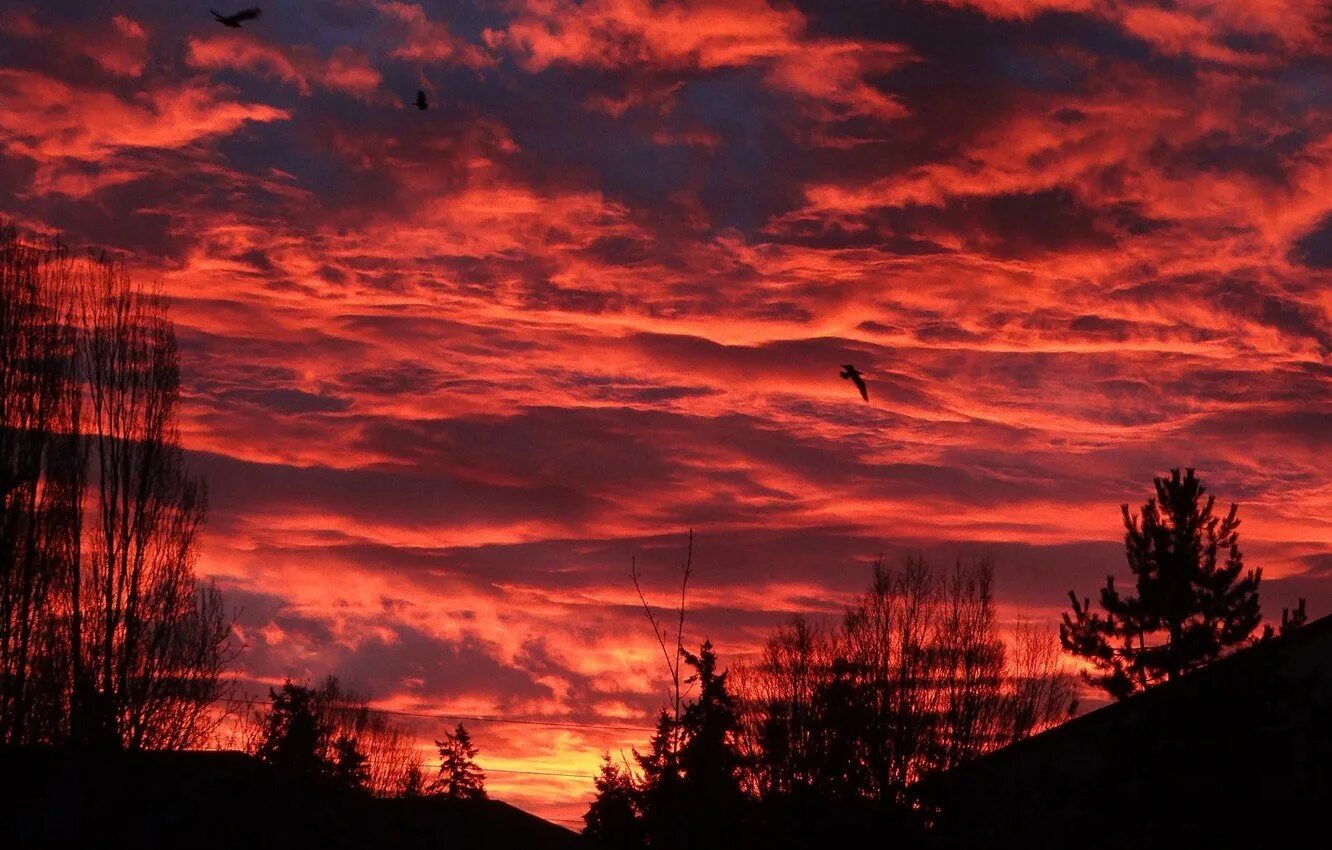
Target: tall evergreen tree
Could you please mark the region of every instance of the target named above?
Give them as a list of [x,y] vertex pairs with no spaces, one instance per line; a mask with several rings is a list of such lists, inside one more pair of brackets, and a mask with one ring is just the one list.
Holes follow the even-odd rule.
[[583,833],[584,841],[597,850],[636,850],[643,847],[644,840],[642,824],[638,817],[635,786],[629,773],[611,760],[610,755],[605,754],[600,774],[595,781],[596,794],[584,818],[585,828]]
[[426,785],[424,773],[420,764],[414,763],[408,766],[402,778],[398,796],[405,798],[418,798],[424,795]]
[[[726,673],[718,671],[716,655],[709,641],[704,643],[698,655],[682,650],[682,660],[695,671],[686,682],[698,687],[698,697],[684,708],[676,735],[671,717],[663,711],[649,756],[638,758],[645,773],[639,796],[648,846],[673,850],[735,846],[735,829],[743,815],[746,802],[740,783],[740,758],[736,740],[738,725],[736,705],[726,686]],[[672,740],[678,741],[678,750],[668,749]]]
[[738,725],[737,707],[726,685],[727,673],[717,671],[717,657],[710,642],[706,640],[697,656],[685,650],[684,659],[695,672],[687,681],[699,687],[698,698],[688,705],[682,716],[683,743],[680,749],[679,762],[688,794],[695,804],[722,810],[733,810],[739,807],[743,798],[739,779],[740,761],[736,740]]
[[271,706],[266,717],[263,737],[258,750],[259,757],[285,772],[303,779],[321,779],[330,776],[332,766],[326,756],[329,728],[320,718],[316,705],[316,693],[313,689],[287,681],[278,691],[270,689]]
[[1099,596],[1103,613],[1092,612],[1089,598],[1080,602],[1071,590],[1072,611],[1064,614],[1059,636],[1065,649],[1090,661],[1098,671],[1087,679],[1118,699],[1209,663],[1233,647],[1248,642],[1262,619],[1257,592],[1262,570],[1246,570],[1238,543],[1238,505],[1232,505],[1224,516],[1215,513],[1214,501],[1192,469],[1173,469],[1169,478],[1155,478],[1156,497],[1144,504],[1141,516],[1132,515],[1127,504],[1122,507],[1127,561],[1136,581],[1136,595],[1121,595],[1111,576]]
[[450,799],[484,799],[486,795],[484,788],[485,773],[474,763],[479,750],[471,743],[470,734],[460,722],[453,733],[445,732],[444,740],[435,740],[441,759],[440,770],[433,787]]
[[816,771],[812,772],[808,790],[827,800],[849,800],[870,796],[875,781],[865,755],[864,736],[875,727],[872,705],[863,678],[855,674],[846,658],[837,658],[831,664],[828,672],[814,694],[814,710],[819,728],[820,757]]
[[330,767],[330,777],[336,786],[349,791],[365,791],[368,783],[370,770],[368,757],[360,749],[355,738],[345,734],[338,737],[333,746],[333,758]]
[[684,793],[677,749],[678,727],[671,711],[663,708],[658,717],[657,725],[646,754],[633,751],[642,774],[637,790],[637,803],[646,842],[654,847],[679,847],[678,832],[684,806]]

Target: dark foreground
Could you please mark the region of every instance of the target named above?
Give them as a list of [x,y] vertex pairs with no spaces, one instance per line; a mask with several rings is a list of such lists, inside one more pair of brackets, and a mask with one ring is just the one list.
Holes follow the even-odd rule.
[[73,754],[48,751],[0,752],[0,782],[7,790],[0,798],[0,848],[105,848],[116,847],[239,850],[246,848],[432,848],[450,847],[565,850],[579,845],[578,835],[506,804],[494,800],[467,801],[436,798],[376,799],[293,783],[264,764],[242,754],[228,752]]
[[[1332,837],[1332,620],[1330,616],[1231,656],[1189,676],[1095,712],[914,786],[914,805],[897,809],[787,797],[733,812],[724,826],[695,819],[681,826],[670,850],[840,850],[844,848],[990,850],[1076,847],[1082,849],[1327,847]],[[573,850],[582,844],[581,836],[497,801],[453,801],[437,798],[381,800],[291,781],[267,765],[238,753],[162,753],[78,754],[47,750],[0,753],[0,850],[11,848],[315,848],[467,848]]]

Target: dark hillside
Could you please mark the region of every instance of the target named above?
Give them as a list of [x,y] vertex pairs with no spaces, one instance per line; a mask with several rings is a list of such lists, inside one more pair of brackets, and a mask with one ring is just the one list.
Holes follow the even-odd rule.
[[561,850],[579,846],[577,834],[498,801],[458,801],[435,798],[381,800],[293,783],[252,757],[228,752],[74,754],[44,750],[0,753],[0,781],[8,790],[0,805],[0,847],[63,848],[137,847],[152,848],[195,848],[199,850],[278,847],[359,848],[391,847],[398,848],[484,847],[499,850],[540,847]]

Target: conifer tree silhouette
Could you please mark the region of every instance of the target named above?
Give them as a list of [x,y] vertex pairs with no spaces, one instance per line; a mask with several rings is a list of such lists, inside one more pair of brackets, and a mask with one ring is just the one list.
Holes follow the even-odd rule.
[[646,754],[633,751],[642,775],[637,787],[637,802],[646,841],[655,846],[674,846],[679,843],[674,837],[682,815],[684,794],[676,744],[678,740],[678,726],[670,710],[663,708],[658,717],[657,725]]
[[417,798],[424,795],[426,784],[424,773],[420,765],[415,763],[410,765],[404,774],[398,795],[404,798]]
[[643,846],[643,831],[636,804],[636,790],[629,772],[612,761],[609,754],[604,754],[600,774],[595,781],[596,794],[584,817],[585,828],[583,832],[584,841],[597,850],[635,850]]
[[324,754],[329,731],[316,710],[316,695],[315,690],[287,681],[280,690],[270,690],[271,706],[266,718],[262,741],[258,749],[260,758],[282,771],[303,779],[321,779],[329,776],[332,767]]
[[369,777],[369,766],[367,756],[361,752],[355,739],[348,735],[342,735],[333,743],[333,760],[330,771],[331,778],[336,786],[351,791],[362,791],[366,789]]
[[[643,774],[639,797],[647,845],[656,848],[708,848],[735,845],[735,827],[743,816],[747,802],[740,784],[740,757],[737,746],[738,719],[736,705],[726,686],[727,673],[718,671],[716,655],[710,642],[705,641],[697,655],[682,649],[682,661],[695,672],[685,682],[698,687],[698,697],[684,706],[677,730],[670,712],[662,711],[648,756],[637,755]],[[677,750],[669,749],[671,740],[679,741]]]
[[736,746],[738,719],[735,702],[727,687],[727,673],[718,671],[716,654],[710,641],[705,641],[698,655],[684,651],[684,660],[696,672],[686,681],[699,687],[699,697],[687,706],[682,716],[683,745],[680,750],[679,760],[688,793],[699,804],[725,809],[739,806],[742,796],[739,779],[740,759]]
[[1136,595],[1121,595],[1111,576],[1099,596],[1103,613],[1092,612],[1089,598],[1080,602],[1071,590],[1072,611],[1063,614],[1059,637],[1065,649],[1092,662],[1097,672],[1086,678],[1118,699],[1163,681],[1168,681],[1220,657],[1228,649],[1248,642],[1262,619],[1257,592],[1262,570],[1246,570],[1238,543],[1238,504],[1222,517],[1214,512],[1214,498],[1191,469],[1172,469],[1169,478],[1155,478],[1156,497],[1144,504],[1140,517],[1130,513],[1128,505],[1122,506],[1127,560],[1136,580]]
[[474,763],[479,750],[472,744],[469,733],[460,722],[453,733],[445,732],[444,739],[435,741],[441,758],[439,773],[432,788],[451,799],[483,799],[487,796],[484,787],[485,773]]

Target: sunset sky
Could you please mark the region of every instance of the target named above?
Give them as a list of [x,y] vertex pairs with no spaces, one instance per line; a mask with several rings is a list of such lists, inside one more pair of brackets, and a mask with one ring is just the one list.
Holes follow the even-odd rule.
[[[592,727],[473,723],[492,794],[556,819],[582,815],[591,781],[500,770],[592,774],[602,753],[645,743],[642,727],[665,696],[660,657],[627,576],[636,557],[654,600],[668,605],[689,527],[698,535],[688,641],[711,637],[731,663],[752,652],[772,625],[795,611],[830,616],[866,583],[871,561],[918,550],[942,562],[993,554],[1003,617],[1054,624],[1070,587],[1088,594],[1123,564],[1119,504],[1146,500],[1153,474],[1194,465],[1221,500],[1241,502],[1243,551],[1263,572],[1267,616],[1307,595],[1311,617],[1332,613],[1332,30],[1323,0],[943,0],[939,2],[707,0],[264,1],[264,15],[237,31],[216,24],[202,1],[17,2],[0,13],[0,213],[30,230],[113,251],[172,295],[186,385],[181,424],[191,466],[209,481],[211,510],[199,567],[238,609],[248,687],[336,672],[389,708],[428,713],[496,714]],[[854,362],[869,379],[869,405],[837,372]],[[424,113],[408,104],[421,87],[432,102]],[[416,726],[426,744],[444,723]]]

